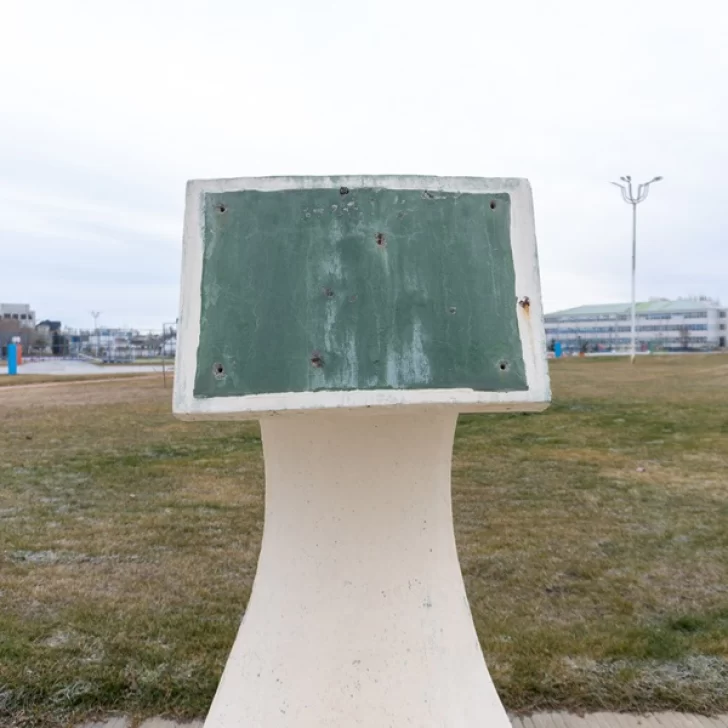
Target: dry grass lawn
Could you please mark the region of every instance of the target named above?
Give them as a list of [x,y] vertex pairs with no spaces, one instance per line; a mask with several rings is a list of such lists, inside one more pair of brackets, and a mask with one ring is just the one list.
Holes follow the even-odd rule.
[[[541,708],[728,711],[728,356],[642,357],[633,368],[625,360],[575,359],[552,363],[554,405],[543,415],[463,416],[456,439],[453,478],[456,533],[467,590],[488,663],[506,707],[515,712]],[[260,434],[255,424],[177,422],[170,416],[170,395],[158,376],[101,383],[69,382],[53,387],[5,387],[0,394],[0,724],[59,726],[74,718],[117,710],[143,715],[203,716],[210,702],[251,587],[261,535],[263,490]]]
[[5,375],[0,375],[0,387],[27,386],[42,384],[47,384],[64,385],[70,382],[87,381],[94,381],[98,382],[105,381],[111,378],[115,379],[136,376],[149,376],[146,374],[125,373],[117,374],[109,374],[105,375],[101,374],[74,374],[64,375],[42,374],[19,374],[11,376]]

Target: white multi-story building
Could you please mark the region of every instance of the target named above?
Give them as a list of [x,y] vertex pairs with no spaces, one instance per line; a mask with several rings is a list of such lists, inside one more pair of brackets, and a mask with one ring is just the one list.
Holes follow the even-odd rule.
[[17,321],[20,326],[26,328],[35,328],[35,311],[32,310],[29,304],[0,303],[0,320],[12,320]]
[[[637,349],[642,351],[653,350],[706,350],[726,347],[726,336],[727,312],[717,301],[706,298],[673,300],[656,299],[636,304]],[[579,307],[545,315],[546,338],[549,343],[559,342],[564,350],[621,351],[629,348],[631,340],[631,304],[622,303]]]

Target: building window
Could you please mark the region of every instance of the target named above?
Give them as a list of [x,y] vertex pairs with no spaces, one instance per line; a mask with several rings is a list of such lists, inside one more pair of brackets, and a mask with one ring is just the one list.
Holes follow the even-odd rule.
[[14,320],[18,320],[18,314],[16,313],[17,314],[12,314],[12,319]]
[[707,318],[707,314],[706,310],[701,312],[697,312],[685,313],[684,315],[684,319]]

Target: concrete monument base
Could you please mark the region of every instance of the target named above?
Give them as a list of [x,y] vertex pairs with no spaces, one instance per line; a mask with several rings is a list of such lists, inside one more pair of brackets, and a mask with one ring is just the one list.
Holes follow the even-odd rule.
[[508,728],[510,723],[489,676],[473,624],[456,552],[451,505],[451,458],[457,411],[410,408],[399,413],[381,414],[340,412],[276,415],[261,419],[266,475],[265,526],[257,573],[245,616],[205,724],[206,728],[266,728],[379,727]]

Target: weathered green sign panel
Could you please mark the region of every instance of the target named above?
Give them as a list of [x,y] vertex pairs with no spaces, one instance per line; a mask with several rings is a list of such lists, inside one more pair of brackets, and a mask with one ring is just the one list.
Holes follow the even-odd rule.
[[201,398],[269,393],[339,390],[465,388],[483,391],[525,391],[527,386],[516,312],[516,296],[510,234],[510,197],[508,193],[483,194],[364,188],[207,192],[204,197],[200,335],[193,396]]

